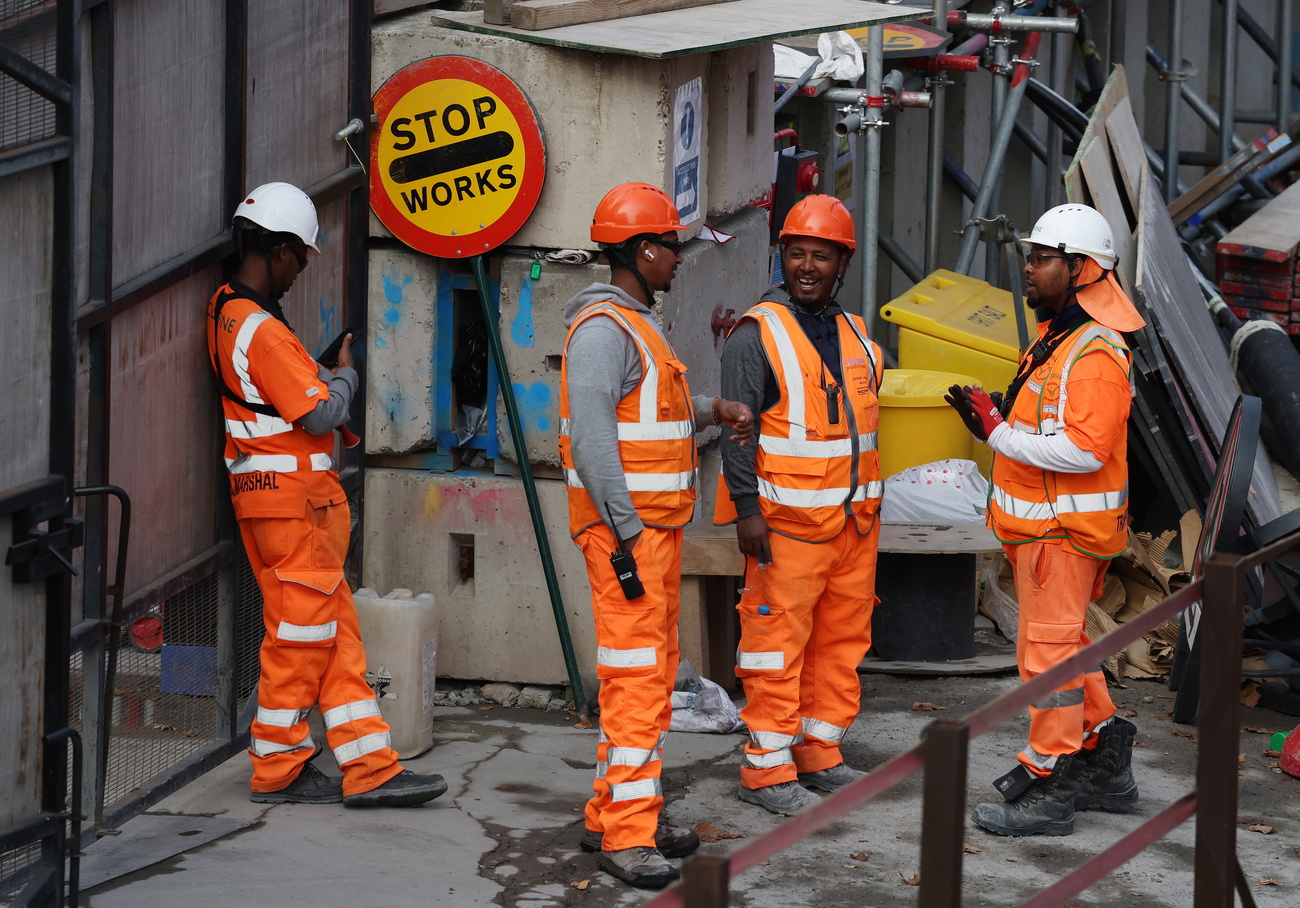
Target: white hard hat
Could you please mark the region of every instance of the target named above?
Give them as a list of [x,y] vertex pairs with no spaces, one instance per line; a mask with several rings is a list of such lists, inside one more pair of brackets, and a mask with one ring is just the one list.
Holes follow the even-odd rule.
[[1112,229],[1104,216],[1094,208],[1079,204],[1064,204],[1053,208],[1042,214],[1035,224],[1029,237],[1021,240],[1023,246],[1042,245],[1068,253],[1082,254],[1090,257],[1105,270],[1112,270],[1117,262]]
[[237,207],[232,220],[245,219],[273,233],[288,233],[297,237],[308,247],[310,255],[320,255],[317,238],[319,228],[316,209],[309,196],[298,187],[282,182],[270,182],[262,185],[251,191]]

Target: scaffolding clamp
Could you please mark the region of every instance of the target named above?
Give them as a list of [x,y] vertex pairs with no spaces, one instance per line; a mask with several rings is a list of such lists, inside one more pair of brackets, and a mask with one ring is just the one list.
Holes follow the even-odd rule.
[[967,228],[974,226],[979,229],[981,241],[989,244],[1004,245],[1017,242],[1020,238],[1015,225],[1007,215],[1003,214],[993,218],[973,218],[964,224],[962,229],[954,232],[959,235],[963,234]]

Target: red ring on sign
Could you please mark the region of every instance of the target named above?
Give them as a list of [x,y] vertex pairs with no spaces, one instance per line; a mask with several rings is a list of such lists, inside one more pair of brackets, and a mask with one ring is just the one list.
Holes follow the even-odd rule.
[[[419,251],[442,258],[466,258],[485,253],[503,244],[521,228],[533,211],[540,195],[546,171],[545,144],[541,125],[534,107],[519,86],[498,69],[482,61],[462,56],[443,56],[422,60],[405,67],[386,81],[372,98],[378,125],[372,132],[369,159],[370,203],[377,217],[398,239]],[[414,89],[439,80],[460,80],[480,85],[506,104],[519,127],[524,156],[524,167],[518,191],[506,211],[483,229],[454,236],[448,236],[427,230],[412,221],[399,210],[390,197],[379,159],[379,143],[385,138],[389,115],[398,102]]]

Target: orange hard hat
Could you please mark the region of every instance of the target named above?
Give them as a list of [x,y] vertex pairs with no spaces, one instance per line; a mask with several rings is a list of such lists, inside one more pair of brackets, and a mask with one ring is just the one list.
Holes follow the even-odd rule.
[[807,195],[792,207],[787,215],[779,235],[782,240],[788,236],[810,236],[833,241],[845,247],[852,253],[856,249],[855,226],[852,215],[838,198],[823,194]]
[[687,229],[680,221],[679,212],[668,195],[662,189],[646,183],[630,182],[613,187],[600,201],[593,217],[590,235],[592,242],[618,244],[640,234],[658,234]]

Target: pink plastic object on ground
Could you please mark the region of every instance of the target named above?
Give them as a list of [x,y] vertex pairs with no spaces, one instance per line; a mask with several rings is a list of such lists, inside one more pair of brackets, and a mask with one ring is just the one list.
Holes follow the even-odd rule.
[[1284,742],[1279,763],[1281,769],[1290,775],[1300,778],[1300,725],[1287,736]]

